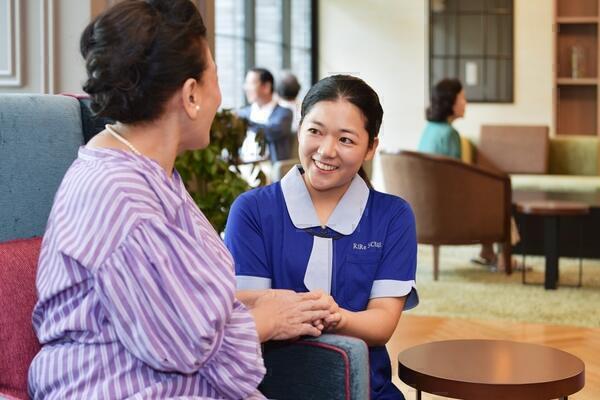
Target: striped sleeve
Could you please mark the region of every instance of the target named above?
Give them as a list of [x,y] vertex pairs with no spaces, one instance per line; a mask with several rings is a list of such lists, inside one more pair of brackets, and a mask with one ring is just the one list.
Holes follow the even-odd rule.
[[187,374],[200,373],[226,398],[245,398],[255,391],[265,372],[254,322],[248,311],[234,297],[234,273],[213,260],[194,239],[181,229],[162,221],[150,219],[139,223],[95,272],[95,287],[108,318],[113,325],[121,342],[133,355],[157,370]]

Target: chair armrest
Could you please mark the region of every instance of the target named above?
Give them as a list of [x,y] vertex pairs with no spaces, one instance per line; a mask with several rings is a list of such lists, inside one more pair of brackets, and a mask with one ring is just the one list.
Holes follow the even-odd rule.
[[467,164],[453,158],[409,151],[402,151],[397,155],[381,154],[381,160],[384,172],[385,187],[388,192],[402,197],[410,203],[415,213],[417,224],[417,234],[419,243],[440,245],[477,243],[501,241],[505,242],[504,238],[509,237],[511,208],[511,184],[509,175],[500,171],[475,165]]
[[325,334],[318,338],[306,338],[295,341],[269,342],[264,345],[263,354],[267,371],[264,379],[259,388],[262,393],[269,398],[284,399],[300,399],[329,400],[364,399],[369,398],[369,367],[368,348],[365,342],[359,339],[341,335]]

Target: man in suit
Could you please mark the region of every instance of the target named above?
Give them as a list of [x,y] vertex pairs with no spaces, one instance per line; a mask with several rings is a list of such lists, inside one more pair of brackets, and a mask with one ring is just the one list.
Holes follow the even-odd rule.
[[268,146],[269,155],[272,162],[291,158],[290,137],[293,114],[290,110],[279,105],[273,95],[274,87],[274,79],[272,74],[264,68],[253,68],[248,71],[245,79],[244,88],[247,100],[251,104],[238,110],[238,115],[247,120],[249,124],[247,136],[242,147],[241,155],[244,161],[251,161],[258,158],[258,152],[256,148],[255,136],[258,131],[262,131],[265,136]]

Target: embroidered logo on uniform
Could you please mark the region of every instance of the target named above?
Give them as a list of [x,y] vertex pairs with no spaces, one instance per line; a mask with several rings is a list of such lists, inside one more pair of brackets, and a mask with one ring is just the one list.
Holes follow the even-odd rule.
[[353,249],[356,250],[366,250],[370,248],[382,248],[382,242],[372,241],[364,244],[362,243],[353,243]]

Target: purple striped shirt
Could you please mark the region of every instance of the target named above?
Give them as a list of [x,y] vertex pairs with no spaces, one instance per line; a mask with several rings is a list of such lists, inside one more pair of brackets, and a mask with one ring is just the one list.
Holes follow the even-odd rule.
[[229,399],[264,398],[256,389],[265,372],[255,325],[250,313],[235,297],[235,278],[232,258],[218,235],[194,203],[176,171],[171,179],[158,164],[148,158],[113,149],[90,149],[81,147],[78,158],[69,169],[56,195],[42,244],[36,283],[39,299],[33,311],[33,326],[43,347],[33,361],[29,371],[29,392],[33,399],[89,399],[224,398]]

